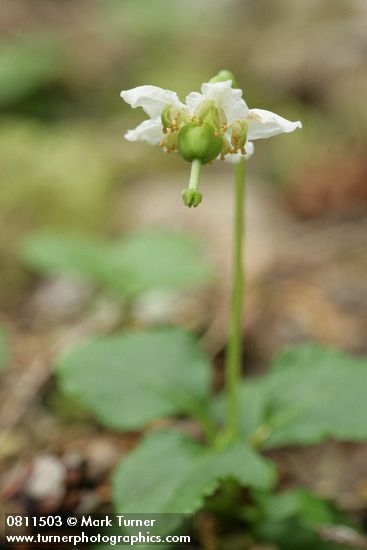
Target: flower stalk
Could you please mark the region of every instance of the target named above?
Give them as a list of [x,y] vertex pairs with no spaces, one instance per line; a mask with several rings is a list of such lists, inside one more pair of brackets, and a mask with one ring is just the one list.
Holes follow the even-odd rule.
[[233,262],[233,278],[231,304],[229,340],[226,355],[225,371],[226,385],[227,413],[227,422],[225,434],[225,439],[232,440],[238,435],[239,413],[239,386],[241,374],[242,354],[242,317],[244,286],[243,252],[244,246],[245,195],[245,177],[246,173],[245,160],[243,159],[235,165],[235,198],[234,221]]
[[[245,162],[254,152],[253,141],[295,131],[303,126],[300,121],[290,121],[272,112],[257,108],[249,108],[243,97],[233,74],[224,69],[208,82],[203,83],[199,92],[193,91],[187,95],[183,104],[175,92],[150,85],[139,86],[130,90],[121,91],[121,97],[133,108],[142,107],[149,118],[125,134],[125,138],[130,141],[144,141],[152,145],[159,145],[167,153],[176,152],[186,161],[192,163],[189,184],[182,194],[184,204],[189,207],[196,207],[202,202],[202,194],[199,190],[199,178],[202,165],[210,164],[215,160],[223,160],[235,164],[235,199],[234,222],[233,277],[228,347],[226,352],[225,375],[227,410],[227,418],[224,430],[216,437],[215,444],[221,447],[239,436],[239,384],[241,375],[242,353],[242,313],[244,290],[243,251],[244,246],[245,190]],[[207,434],[208,439],[212,439],[212,426],[207,424],[207,419],[203,419],[204,430]]]

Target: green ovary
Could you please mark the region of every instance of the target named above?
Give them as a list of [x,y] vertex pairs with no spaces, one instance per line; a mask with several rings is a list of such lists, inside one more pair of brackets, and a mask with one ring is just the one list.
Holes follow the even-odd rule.
[[191,162],[195,159],[199,159],[203,165],[215,159],[221,152],[223,145],[223,138],[221,135],[217,135],[213,127],[208,124],[199,125],[193,122],[183,126],[178,135],[178,151],[184,160]]

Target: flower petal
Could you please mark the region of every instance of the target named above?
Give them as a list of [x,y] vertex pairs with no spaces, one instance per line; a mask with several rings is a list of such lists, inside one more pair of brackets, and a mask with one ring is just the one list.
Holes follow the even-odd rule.
[[161,115],[163,110],[167,105],[171,105],[181,109],[186,109],[185,105],[180,101],[176,93],[172,91],[149,85],[144,85],[128,90],[122,91],[120,95],[132,108],[141,107],[152,118],[156,117]]
[[204,83],[201,88],[202,93],[205,99],[212,99],[221,107],[222,107],[227,117],[229,124],[238,119],[243,119],[247,117],[249,110],[247,105],[242,98],[242,90],[232,88],[232,80],[222,82]]
[[246,152],[245,157],[246,160],[250,158],[254,153],[255,147],[253,143],[249,141],[246,144],[245,148]]
[[191,117],[194,113],[196,108],[204,101],[205,101],[205,97],[201,94],[197,92],[190,92],[186,97],[185,102],[188,108]]
[[252,140],[271,137],[283,133],[289,133],[298,128],[302,128],[302,124],[300,121],[292,122],[272,112],[261,109],[251,109],[247,117],[248,127],[248,138]]
[[129,141],[144,141],[152,145],[156,145],[160,143],[163,136],[162,125],[160,117],[157,117],[153,119],[149,119],[144,121],[134,129],[128,130],[124,137]]
[[246,148],[246,153],[247,154],[243,155],[240,153],[229,154],[225,155],[225,159],[224,160],[229,163],[234,164],[238,163],[243,158],[247,160],[253,155],[254,151],[254,144],[251,142],[247,142],[246,145],[245,150]]

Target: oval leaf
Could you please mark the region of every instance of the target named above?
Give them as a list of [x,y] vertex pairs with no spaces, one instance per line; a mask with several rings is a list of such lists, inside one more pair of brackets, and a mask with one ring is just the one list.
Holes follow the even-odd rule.
[[119,465],[113,477],[113,495],[116,508],[127,513],[163,513],[192,514],[202,507],[205,498],[213,494],[221,480],[232,479],[244,485],[259,489],[268,489],[275,482],[275,471],[273,466],[244,443],[236,443],[222,451],[207,448],[197,443],[184,433],[172,430],[149,433],[138,446]]
[[136,333],[128,332],[98,340],[82,348],[77,349],[60,358],[57,363],[57,372],[62,386],[67,392],[80,398],[82,402],[92,410],[103,424],[114,428],[134,430],[157,418],[185,412],[200,416],[205,415],[210,388],[210,363],[191,334],[181,329],[162,329],[153,331]]

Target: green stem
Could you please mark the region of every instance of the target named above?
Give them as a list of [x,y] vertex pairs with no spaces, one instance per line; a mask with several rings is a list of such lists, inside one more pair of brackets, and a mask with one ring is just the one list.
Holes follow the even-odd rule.
[[245,161],[241,160],[236,166],[235,173],[235,211],[234,224],[233,279],[229,341],[226,356],[226,373],[227,416],[226,439],[231,440],[235,438],[238,434],[239,412],[239,385],[241,373],[242,349],[242,307],[244,286],[243,259],[244,227],[245,178],[246,173],[245,166]]
[[194,159],[191,164],[191,169],[190,178],[189,182],[188,189],[195,191],[197,191],[199,186],[200,173],[201,167],[201,160],[199,159]]
[[200,411],[196,411],[195,415],[200,425],[208,445],[213,445],[215,441],[216,435],[216,427],[211,416],[205,412]]

